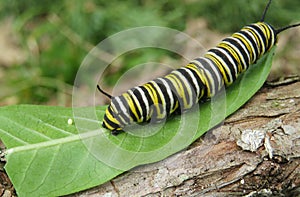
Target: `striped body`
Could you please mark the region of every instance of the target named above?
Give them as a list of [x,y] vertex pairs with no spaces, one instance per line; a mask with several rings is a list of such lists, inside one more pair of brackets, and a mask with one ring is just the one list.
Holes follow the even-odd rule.
[[261,56],[272,48],[276,44],[277,38],[277,33],[271,26],[264,22],[259,22],[243,27],[240,31],[225,39],[214,48],[205,53],[204,57],[194,59],[189,64],[174,71],[164,77],[155,79],[141,86],[134,87],[121,95],[111,98],[111,102],[106,111],[103,122],[104,127],[116,133],[123,130],[126,126],[136,122],[138,123],[151,121],[158,122],[163,120],[171,114],[175,112],[184,112],[194,106],[201,100],[205,100],[210,98],[220,91],[224,86],[226,87],[233,83],[241,73],[247,70],[249,66],[257,61]]

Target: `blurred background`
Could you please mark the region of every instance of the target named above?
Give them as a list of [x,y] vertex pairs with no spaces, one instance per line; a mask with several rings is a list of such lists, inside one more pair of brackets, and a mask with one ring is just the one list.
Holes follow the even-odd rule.
[[[45,0],[41,1],[33,0],[22,1],[18,0],[1,0],[0,6],[0,106],[18,104],[35,104],[71,106],[72,98],[72,86],[79,66],[88,52],[102,40],[120,31],[135,27],[151,25],[169,27],[187,33],[196,39],[208,49],[217,44],[223,38],[238,30],[245,25],[259,20],[268,1],[256,0],[163,0],[159,1],[151,0],[125,0],[121,1],[113,0]],[[280,35],[278,46],[269,80],[293,74],[300,74],[300,27],[285,32]],[[102,82],[103,89],[110,91],[120,76],[133,66],[149,61],[156,62],[172,63],[177,62],[178,66],[182,66],[180,57],[167,51],[152,49],[141,49],[125,55],[118,59],[118,65],[108,69]],[[265,19],[276,28],[288,25],[293,23],[300,22],[300,1],[290,0],[274,0]],[[187,42],[186,53],[194,53],[195,57],[203,55],[189,48]],[[158,75],[164,73],[152,71]],[[104,96],[99,94],[99,101]],[[123,92],[129,88],[124,86]]]

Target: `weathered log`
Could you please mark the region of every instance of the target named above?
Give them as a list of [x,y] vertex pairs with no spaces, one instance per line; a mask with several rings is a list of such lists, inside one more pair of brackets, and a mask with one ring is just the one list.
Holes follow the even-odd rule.
[[119,176],[107,183],[92,189],[73,195],[74,196],[100,196],[104,195],[111,196],[260,196],[283,196],[296,196],[300,194],[300,82],[276,87],[264,87],[242,108],[225,120],[223,124],[208,132],[188,148],[162,161],[136,168]]

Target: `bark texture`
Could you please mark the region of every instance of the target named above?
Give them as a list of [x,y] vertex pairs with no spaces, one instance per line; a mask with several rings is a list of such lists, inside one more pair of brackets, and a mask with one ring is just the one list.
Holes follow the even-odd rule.
[[208,132],[186,149],[160,162],[136,168],[119,176],[107,183],[92,189],[78,193],[72,196],[198,196],[300,196],[300,82],[291,84],[274,87],[264,87],[242,108],[225,120],[223,124]]

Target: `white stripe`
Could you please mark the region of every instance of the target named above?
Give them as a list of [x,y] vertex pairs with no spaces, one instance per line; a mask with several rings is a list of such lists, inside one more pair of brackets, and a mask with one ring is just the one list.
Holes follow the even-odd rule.
[[[149,110],[149,106],[150,108],[148,100],[144,92],[140,87],[136,87],[136,88],[140,93],[142,97],[142,102],[144,102],[146,109],[145,108],[146,112],[146,117],[142,117],[145,118],[147,119],[148,116],[149,118],[149,112],[150,114]],[[146,121],[145,119],[144,121]]]
[[187,73],[188,71],[189,76],[191,77],[195,87],[196,87],[196,91],[197,99],[200,95],[200,88],[198,82],[197,84],[197,80],[191,70],[188,68],[183,67],[183,68]]
[[[207,76],[210,77],[211,89],[211,94],[212,96],[222,88],[224,84],[224,79],[223,81],[222,75],[220,71],[216,65],[215,65],[213,61],[208,58],[202,57],[198,59],[204,60],[208,65],[210,65],[211,70],[213,70],[214,74],[214,75],[212,74],[210,70],[209,70],[203,65],[199,61],[195,60],[195,61],[199,67],[203,69]],[[219,84],[218,87],[215,87],[214,84],[214,76],[217,77],[218,83]]]
[[[252,30],[255,31],[257,36],[258,36],[260,40],[262,45],[261,44],[262,48],[261,54],[263,54],[265,53],[265,45],[262,37],[260,33],[254,29]],[[264,28],[263,30],[262,27],[260,25],[256,24],[253,25],[257,26],[260,30],[261,29],[262,32],[264,32]]]
[[164,78],[158,78],[158,80],[160,80],[166,88],[168,96],[169,96],[170,102],[170,110],[172,110],[175,106],[175,104],[173,96],[171,87],[169,85]]
[[244,32],[248,34],[253,40],[256,44],[257,45],[253,47],[257,48],[258,52],[258,54],[256,54],[256,58],[253,60],[255,60],[259,57],[260,53],[260,48],[258,46],[257,40],[256,39],[250,31],[246,29],[244,29]]
[[[249,52],[247,47],[245,47],[248,52],[249,56],[249,64],[252,64],[254,59],[255,61],[257,56],[257,55],[254,49],[255,46],[253,46],[252,42],[245,36],[242,34],[238,32],[235,34],[238,34],[241,38],[242,36],[245,41],[246,39],[246,42],[250,45],[251,49],[250,48],[251,52],[250,50]],[[251,53],[253,53],[253,59],[250,58],[250,54],[249,53],[253,52]]]
[[[211,77],[211,73],[203,66],[205,65],[202,65],[202,63],[195,59],[191,61],[191,63],[197,66],[199,71],[202,69],[203,73],[204,71],[206,75],[208,78],[206,79],[210,81],[207,82],[210,84],[204,84],[205,86],[209,86],[210,88],[210,93],[211,95],[215,88],[214,86],[214,83],[211,82],[215,81],[213,79],[213,77]],[[205,59],[201,57],[202,58],[197,58],[199,59],[201,59],[205,60]],[[200,91],[198,97],[199,100],[200,95]],[[206,78],[205,76],[202,77]],[[204,81],[203,83],[205,83]],[[201,81],[201,78],[200,79]]]
[[[118,103],[123,114],[127,116],[130,120],[132,119],[129,113],[126,113],[130,110],[126,108],[126,105],[125,107],[123,103],[120,99],[120,96],[116,96],[118,97],[114,97],[117,103]],[[125,97],[124,99],[126,100]]]
[[268,28],[269,32],[270,30],[271,43],[268,45],[272,46],[270,48],[274,45],[275,40],[275,36],[274,32],[272,28],[269,24],[265,23],[264,23]]
[[238,42],[241,47],[242,47],[248,58],[248,62],[247,64],[244,60],[243,62],[245,66],[246,66],[243,71],[247,69],[247,66],[245,65],[249,65],[250,63],[250,53],[249,55],[248,51],[243,42],[236,38],[232,37],[236,42]]
[[[222,54],[224,54],[233,66],[235,71],[235,74],[236,78],[239,72],[238,71],[238,67],[236,66],[238,66],[233,60],[230,55],[227,54],[230,52],[228,52],[222,48],[214,48],[217,50],[221,51]],[[226,64],[224,61],[225,65],[226,65]]]
[[[232,49],[233,47],[236,53],[237,51],[239,58],[240,56],[240,58],[242,62],[241,63],[242,65],[241,66],[243,67],[247,65],[244,59],[242,54],[238,48],[234,45],[227,41],[222,41],[222,43],[224,43],[232,47]],[[235,40],[237,40],[235,38],[231,37],[229,38]]]
[[[221,65],[222,68],[225,69],[225,72],[229,73],[229,78],[228,82],[229,84],[233,82],[233,80],[230,69],[228,67],[221,57],[212,52],[209,51],[205,54],[208,54],[216,58],[220,61]],[[226,77],[225,75],[224,77]],[[226,66],[223,66],[224,65]]]
[[[217,88],[216,86],[213,91],[212,96],[216,94],[224,85],[224,78],[223,80],[222,75],[220,71],[216,65],[215,65],[213,61],[207,58],[200,58],[202,59],[208,63],[214,72],[215,76],[217,77],[218,83],[219,84]],[[211,76],[213,81],[214,81],[213,75],[211,74],[209,70],[205,69],[204,71],[209,75]]]
[[[188,107],[187,105],[185,109],[188,109],[192,107],[193,106],[192,97],[192,88],[189,83],[188,80],[178,71],[176,70],[172,72],[172,73],[183,81],[183,84],[180,85],[184,86],[188,86],[190,87],[186,87],[186,89],[188,93],[189,98],[189,102],[187,103]],[[183,98],[185,98],[185,95],[182,95]],[[184,93],[184,90],[183,91]]]
[[134,89],[137,89],[135,88],[131,88],[133,89],[130,89],[127,91],[129,95],[130,94],[136,104],[139,111],[141,115],[141,121],[139,122],[143,122],[143,118],[142,113],[143,112],[141,107],[140,102],[133,92]]
[[159,92],[158,95],[158,97],[159,95],[162,101],[162,105],[164,108],[162,114],[164,119],[166,116],[166,103],[163,93],[158,85],[155,81],[150,81],[149,83],[153,84],[155,88],[155,90]]

